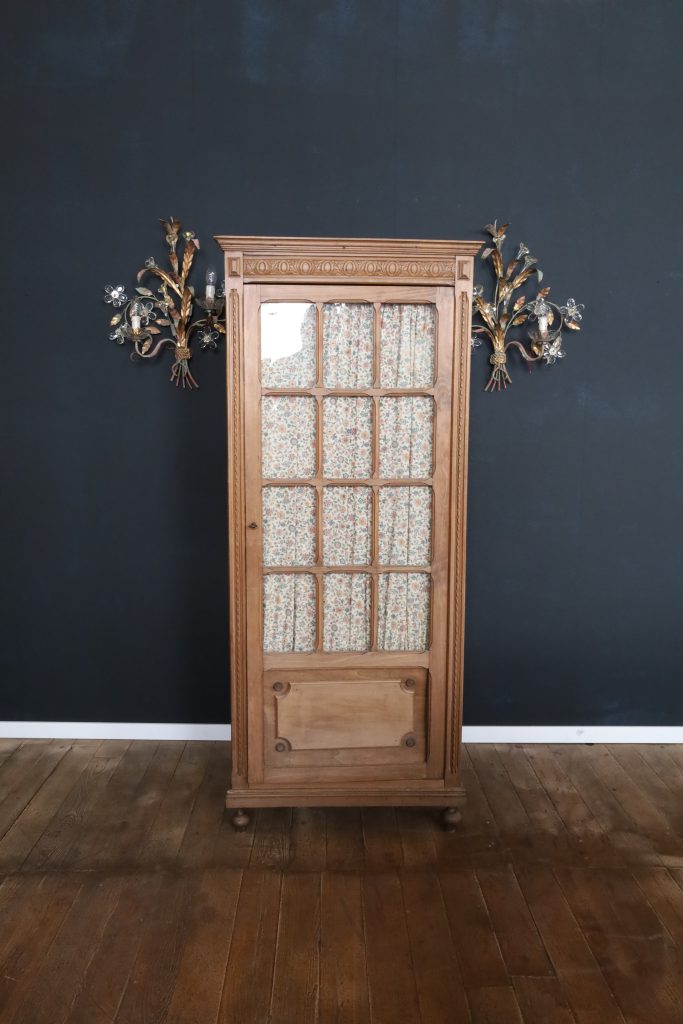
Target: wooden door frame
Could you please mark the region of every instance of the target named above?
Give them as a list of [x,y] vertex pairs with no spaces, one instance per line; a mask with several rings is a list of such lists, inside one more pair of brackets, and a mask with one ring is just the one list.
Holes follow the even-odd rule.
[[[225,802],[230,806],[257,806],[321,804],[423,803],[446,806],[462,794],[459,779],[463,661],[469,364],[473,259],[481,244],[477,242],[359,239],[270,238],[216,236],[225,256],[227,319],[227,350],[229,597],[233,762],[231,787]],[[248,728],[247,664],[258,638],[249,637],[246,625],[246,561],[248,545],[259,542],[247,528],[245,497],[245,358],[244,285],[273,283],[308,285],[425,285],[452,288],[454,301],[450,498],[450,520],[448,532],[448,609],[447,620],[443,774],[438,778],[390,783],[331,785],[322,792],[291,784],[281,788],[259,784],[258,769],[263,763],[262,751],[250,748],[250,741],[260,733]],[[405,651],[397,655],[405,663]]]

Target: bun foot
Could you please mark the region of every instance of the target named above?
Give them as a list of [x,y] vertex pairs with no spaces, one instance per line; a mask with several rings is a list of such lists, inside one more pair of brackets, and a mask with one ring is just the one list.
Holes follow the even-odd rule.
[[462,819],[462,815],[460,811],[457,807],[448,807],[443,810],[441,817],[442,825],[445,831],[451,832],[455,830],[455,826],[460,823]]
[[231,819],[232,824],[236,830],[241,831],[245,830],[249,824],[250,820],[251,820],[249,815],[244,809],[236,809]]

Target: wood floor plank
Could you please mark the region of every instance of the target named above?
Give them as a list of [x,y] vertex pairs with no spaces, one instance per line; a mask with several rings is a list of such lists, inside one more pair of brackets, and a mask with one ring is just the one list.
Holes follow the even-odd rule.
[[573,843],[574,849],[581,852],[582,859],[589,864],[620,866],[624,863],[617,849],[611,844],[609,834],[603,830],[569,777],[546,745],[525,745],[524,750],[538,777],[554,805]]
[[612,789],[602,777],[600,770],[600,759],[610,756],[603,747],[595,751],[592,745],[579,744],[551,745],[553,754],[572,781],[596,819],[608,835],[613,846],[618,849],[625,863],[646,863],[661,864],[661,860],[650,837],[626,811]]
[[106,925],[99,945],[89,965],[83,981],[67,1020],[67,1024],[110,1024],[116,1018],[139,948],[146,921],[154,912],[161,880],[159,875],[146,874],[122,879],[121,891],[118,902]]
[[333,871],[358,871],[364,868],[365,857],[361,813],[359,808],[326,808],[326,859],[327,869]]
[[400,867],[403,862],[403,852],[395,809],[390,807],[370,807],[361,809],[361,816],[364,850],[364,862],[366,870],[387,870]]
[[52,1024],[64,1024],[80,991],[82,981],[120,895],[120,881],[115,879],[85,881],[72,905],[66,914],[44,958],[36,971],[32,971],[31,982],[24,998],[11,1018],[12,1024],[33,1024],[47,1020]]
[[23,811],[27,807],[61,761],[71,748],[70,743],[59,741],[43,747],[41,755],[34,761],[23,765],[20,776],[15,779],[15,783],[0,800],[0,839],[9,831]]
[[557,978],[553,977],[516,977],[512,979],[515,993],[525,1024],[575,1024],[575,1019],[563,994],[561,985]]
[[364,931],[361,874],[325,872],[322,876],[321,909],[321,941],[319,1017],[321,1024],[332,1021],[336,1024],[367,1024],[370,1017],[365,936]]
[[293,1020],[299,1024],[314,1024],[318,1019],[319,993],[320,989],[321,877],[319,873],[293,873],[284,875],[283,879],[269,1024],[290,1024]]
[[536,848],[541,857],[550,861],[565,860],[573,860],[575,855],[566,827],[555,806],[531,764],[524,748],[521,744],[496,744],[495,749],[528,816],[532,827],[537,836]]
[[211,751],[209,744],[198,742],[186,743],[159,807],[153,823],[147,834],[138,858],[139,866],[163,866],[167,868],[174,865],[186,832],[194,804],[206,773]]
[[30,870],[42,870],[48,867],[53,869],[69,858],[72,845],[81,843],[90,815],[96,806],[104,799],[107,783],[130,745],[129,741],[104,741],[79,776],[76,783],[68,793],[58,811],[26,859],[24,867]]
[[178,853],[177,863],[182,866],[199,868],[214,863],[218,866],[221,862],[215,860],[214,852],[225,813],[224,804],[224,797],[228,779],[228,765],[229,761],[225,743],[209,743],[208,747],[209,755],[206,771],[197,792]]
[[529,975],[536,976],[551,975],[553,971],[543,944],[518,883],[512,865],[507,865],[497,868],[479,868],[476,873],[509,975]]
[[397,822],[401,839],[403,862],[407,868],[434,868],[437,858],[437,847],[435,842],[434,829],[435,817],[439,813],[432,808],[421,807],[419,808],[397,808],[396,813]]
[[683,953],[683,890],[676,881],[669,869],[662,867],[639,867],[630,869],[644,896],[660,921],[670,934]]
[[22,741],[19,739],[1,738],[0,741],[0,768],[18,748]]
[[371,1017],[372,1024],[403,1024],[407,1021],[420,1021],[420,1014],[416,983],[413,972],[410,945],[402,899],[401,884],[397,872],[364,875],[362,888],[364,924],[366,943]]
[[303,807],[305,808],[293,808],[290,833],[290,865],[292,869],[319,872],[325,870],[326,864],[326,812],[324,808]]
[[466,793],[466,801],[463,813],[463,826],[470,863],[474,865],[492,863],[498,863],[504,855],[501,838],[495,816],[483,790],[472,763],[468,748],[464,746],[461,752],[461,771],[462,783]]
[[100,745],[99,739],[73,744],[26,806],[0,841],[0,872],[10,872],[18,870],[24,862],[37,842],[53,820],[60,807],[78,781],[82,773]]
[[469,1008],[446,913],[438,878],[434,872],[426,871],[402,871],[401,882],[412,957],[412,968],[415,976],[422,1021],[431,1024],[450,1024],[454,1021],[466,1023],[470,1018]]
[[189,906],[186,924],[186,935],[182,957],[168,1014],[165,1024],[213,1024],[217,1021],[242,876],[242,870],[211,867],[202,872],[201,880]]
[[588,943],[571,910],[563,892],[551,869],[544,865],[525,865],[516,869],[521,888],[566,997],[578,1024],[624,1024],[624,1018],[611,990]]
[[681,791],[674,792],[653,769],[642,756],[641,749],[633,745],[620,744],[607,747],[612,756],[627,773],[665,820],[668,828],[678,837],[677,852],[681,853],[681,865],[683,865],[683,800],[681,800]]
[[469,990],[468,995],[472,1018],[472,1024],[524,1024],[518,1003],[512,986],[502,986],[475,989]]
[[538,836],[534,831],[527,813],[500,759],[495,746],[486,744],[471,746],[469,750],[473,766],[487,800],[493,812],[499,832],[505,844],[514,856],[534,860],[544,853],[538,847]]
[[268,1021],[280,908],[282,877],[278,872],[265,869],[250,869],[244,871],[239,897],[218,1019],[221,1024],[243,1024]]
[[505,986],[509,984],[509,977],[483,894],[473,869],[449,872],[439,871],[439,878],[454,945],[466,989]]
[[152,911],[148,913],[137,954],[117,1013],[112,1024],[156,1024],[166,1019],[175,988],[184,946],[189,911],[194,887],[190,879],[183,875],[164,872],[160,877],[158,898]]
[[559,869],[556,874],[574,914],[629,1024],[654,1021],[658,1024],[678,1024],[683,1018],[683,981],[680,974],[681,957],[680,952],[648,903],[642,899],[642,894],[629,871],[604,871],[580,869]]
[[23,787],[26,773],[31,767],[35,765],[52,743],[50,740],[36,740],[34,741],[23,741],[18,744],[0,767],[0,804],[4,802],[10,794]]
[[263,808],[256,811],[254,824],[253,839],[251,846],[250,867],[269,867],[282,870],[288,866],[290,859],[292,808]]

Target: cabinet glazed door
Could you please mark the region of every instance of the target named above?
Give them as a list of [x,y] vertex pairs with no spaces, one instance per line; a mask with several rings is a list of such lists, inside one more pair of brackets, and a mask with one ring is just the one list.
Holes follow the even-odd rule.
[[440,287],[264,285],[245,285],[245,409],[249,776],[251,782],[438,778],[443,776],[448,592],[448,542],[453,354],[453,290]]

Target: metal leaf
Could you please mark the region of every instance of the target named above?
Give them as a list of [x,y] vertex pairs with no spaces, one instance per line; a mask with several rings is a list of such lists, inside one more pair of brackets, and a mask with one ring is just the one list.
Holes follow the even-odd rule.
[[156,323],[160,326],[169,326],[170,324],[170,320],[166,319],[157,319]]
[[524,295],[520,295],[516,300],[513,306],[513,314],[524,305],[526,300]]
[[578,323],[571,321],[566,321],[565,319],[564,326],[572,330],[576,330],[577,331],[581,329],[580,325]]
[[122,315],[123,314],[119,313],[113,316],[110,321],[110,326],[115,326],[120,323],[121,319],[122,319]]
[[523,323],[527,320],[528,316],[527,314],[523,314],[512,321],[512,325],[515,326],[519,325]]
[[153,292],[149,289],[145,287],[137,287],[136,289],[137,293],[146,297],[154,297]]
[[503,265],[501,256],[497,249],[494,249],[492,253],[492,261],[495,270],[498,277],[503,277]]
[[146,331],[151,334],[157,334],[161,333],[161,332],[159,328],[155,326],[150,325],[146,327]]

